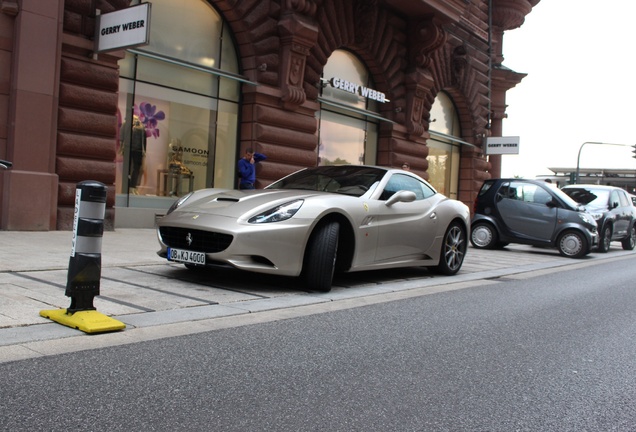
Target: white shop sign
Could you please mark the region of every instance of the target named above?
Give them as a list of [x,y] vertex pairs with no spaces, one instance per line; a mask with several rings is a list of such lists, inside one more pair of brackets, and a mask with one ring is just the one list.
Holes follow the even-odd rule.
[[103,14],[97,16],[95,44],[97,53],[138,46],[149,44],[151,3],[142,3],[142,4],[117,11]]
[[486,154],[489,155],[514,154],[519,154],[520,136],[510,136],[508,137],[488,137],[486,140]]
[[358,84],[353,83],[337,77],[334,77],[329,80],[325,82],[329,83],[333,87],[352,94],[356,94],[368,99],[376,100],[377,101],[383,103],[389,102],[384,93],[378,91]]

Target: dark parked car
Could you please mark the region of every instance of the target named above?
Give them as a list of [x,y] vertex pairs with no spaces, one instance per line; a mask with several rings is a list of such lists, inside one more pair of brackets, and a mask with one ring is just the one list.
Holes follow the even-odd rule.
[[635,226],[636,216],[636,210],[629,195],[622,189],[617,187],[598,185],[568,185],[561,189],[574,200],[580,204],[584,205],[597,221],[599,236],[598,252],[605,252],[609,250],[611,241],[621,241],[624,250],[633,250],[636,244],[636,230]]
[[477,248],[493,248],[502,247],[510,243],[518,243],[544,247],[556,247],[563,256],[577,258],[587,255],[598,242],[597,224],[591,214],[560,190],[544,182],[521,179],[491,179],[484,182],[475,201],[474,214],[471,224],[471,244]]

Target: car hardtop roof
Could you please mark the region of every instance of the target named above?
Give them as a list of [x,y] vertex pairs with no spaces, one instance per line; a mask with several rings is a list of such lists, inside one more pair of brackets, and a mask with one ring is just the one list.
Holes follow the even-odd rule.
[[492,179],[486,180],[486,182],[491,181],[495,182],[518,181],[530,183],[535,184],[548,184],[548,183],[542,180],[538,180],[521,178],[494,178]]
[[572,184],[570,185],[566,185],[562,187],[565,188],[588,188],[592,189],[611,190],[625,190],[621,188],[616,186],[608,185],[585,184]]

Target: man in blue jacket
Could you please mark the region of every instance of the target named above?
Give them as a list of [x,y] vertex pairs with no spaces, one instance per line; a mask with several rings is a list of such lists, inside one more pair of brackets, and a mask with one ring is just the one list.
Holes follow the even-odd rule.
[[256,173],[255,164],[266,159],[265,155],[258,153],[254,153],[251,148],[247,148],[243,157],[238,161],[239,189],[255,189]]

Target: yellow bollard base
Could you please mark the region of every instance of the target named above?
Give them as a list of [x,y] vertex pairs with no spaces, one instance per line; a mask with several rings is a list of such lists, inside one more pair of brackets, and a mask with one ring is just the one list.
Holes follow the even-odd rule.
[[66,326],[81,330],[86,333],[94,333],[107,332],[125,329],[125,324],[94,310],[84,311],[79,311],[71,314],[65,309],[59,309],[57,310],[44,310],[40,311],[40,316],[47,318]]

